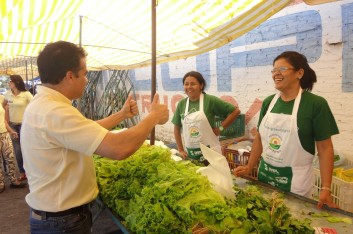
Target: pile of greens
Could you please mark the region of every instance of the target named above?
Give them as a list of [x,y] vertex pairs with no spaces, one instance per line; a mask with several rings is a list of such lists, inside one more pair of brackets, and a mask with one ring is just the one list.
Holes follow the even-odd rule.
[[302,233],[314,233],[314,229],[310,225],[310,220],[299,220],[292,218],[281,197],[277,193],[270,199],[266,199],[261,195],[261,191],[255,186],[248,186],[244,189],[236,188],[236,200],[225,199],[222,195],[215,191],[207,178],[195,172],[199,167],[189,161],[182,161],[176,162],[170,158],[170,150],[156,146],[143,145],[136,153],[127,159],[120,161],[112,160],[98,156],[94,156],[97,175],[97,179],[100,191],[100,197],[107,206],[125,221],[125,226],[134,233],[196,233],[200,230],[205,230],[209,233]]

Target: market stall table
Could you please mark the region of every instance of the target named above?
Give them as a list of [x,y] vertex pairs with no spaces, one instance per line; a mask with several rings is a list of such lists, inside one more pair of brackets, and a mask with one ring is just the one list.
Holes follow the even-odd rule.
[[[333,217],[347,218],[351,220],[353,219],[353,213],[338,209],[330,208],[325,205],[322,209],[317,209],[317,201],[301,196],[289,192],[285,193],[285,203],[290,210],[290,212],[294,217],[299,219],[308,218],[312,220],[311,227],[322,227],[334,229],[338,234],[345,233],[352,233],[353,228],[352,224],[341,222],[332,223],[327,220],[326,217],[315,217],[308,215],[311,213],[317,213],[324,212],[328,214]],[[281,191],[270,185],[261,182],[257,180],[251,179],[236,178],[235,182],[239,187],[243,187],[250,183],[251,184],[258,185],[264,193],[262,194],[266,197],[269,197],[274,191],[282,193]]]
[[[330,208],[325,206],[322,210],[316,208],[317,201],[291,193],[284,193],[285,203],[288,208],[289,207],[291,213],[294,217],[299,219],[308,218],[312,220],[312,227],[327,228],[335,229],[336,233],[342,234],[347,233],[352,233],[353,228],[352,224],[341,222],[331,223],[324,217],[314,217],[309,214],[313,213],[317,213],[324,212],[328,214],[333,217],[347,218],[352,220],[353,216],[353,213],[348,212],[343,210]],[[255,180],[240,178],[234,178],[235,184],[242,188],[250,184],[258,186],[261,191],[263,191],[263,197],[269,198],[274,191],[281,193],[280,191],[273,187]],[[132,234],[124,224],[122,219],[107,207],[104,204],[100,199],[96,199],[96,204],[99,208],[99,210],[94,217],[95,220],[105,208],[113,221],[120,229],[123,233],[128,234]]]
[[123,221],[122,219],[107,207],[104,204],[98,197],[93,204],[96,206],[96,212],[93,216],[93,223],[103,211],[106,211],[118,228],[125,234],[130,234],[131,232],[124,226]]

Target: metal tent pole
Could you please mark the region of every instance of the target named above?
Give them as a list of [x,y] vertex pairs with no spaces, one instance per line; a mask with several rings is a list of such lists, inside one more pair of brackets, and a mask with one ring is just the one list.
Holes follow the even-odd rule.
[[79,46],[82,47],[82,20],[83,16],[79,16]]
[[[152,0],[152,8],[151,6],[152,14],[152,46],[151,44],[152,49],[151,68],[151,103],[156,92],[156,0]],[[150,136],[150,145],[154,145],[155,141],[155,128],[153,128],[153,129]]]
[[25,87],[27,91],[28,89],[28,65],[27,58],[24,59],[26,59],[25,62],[26,67],[25,65],[26,69],[26,86]]

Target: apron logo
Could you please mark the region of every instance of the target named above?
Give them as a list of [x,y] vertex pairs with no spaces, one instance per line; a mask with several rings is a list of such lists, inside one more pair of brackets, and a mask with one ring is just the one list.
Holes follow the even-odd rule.
[[191,137],[198,137],[200,133],[197,127],[190,127],[189,134]]
[[271,135],[270,138],[269,144],[271,149],[275,150],[275,151],[280,149],[282,141],[283,140],[279,137],[281,136],[275,135]]
[[280,174],[277,169],[273,168],[268,168],[268,171],[274,174],[280,175],[278,174]]
[[264,164],[264,170],[267,171],[268,171],[268,167],[267,164]]
[[190,151],[190,155],[194,157],[194,156],[198,156],[198,157],[202,156],[202,151],[199,149],[191,149]]
[[288,178],[286,177],[277,177],[275,178],[278,183],[283,184],[288,184]]

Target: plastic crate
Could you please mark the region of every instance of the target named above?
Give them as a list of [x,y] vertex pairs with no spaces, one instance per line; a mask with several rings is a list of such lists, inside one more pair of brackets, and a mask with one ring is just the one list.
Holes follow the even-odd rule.
[[220,142],[222,149],[222,153],[224,150],[224,149],[228,147],[228,146],[236,143],[239,142],[246,140],[248,140],[248,138],[244,136],[240,136],[242,137],[232,138],[220,140]]
[[[339,205],[340,209],[353,213],[353,182],[348,182],[341,179],[337,177],[333,176],[332,178],[331,189],[331,193],[335,204]],[[318,200],[319,195],[321,188],[321,180],[320,171],[318,168],[314,168],[313,171],[314,177],[312,193],[312,197],[314,200]],[[347,161],[347,166],[353,166],[353,161],[351,160],[346,159]]]
[[[242,155],[240,154],[239,154],[238,150],[231,149],[225,148],[223,151],[223,153],[226,158],[230,168],[232,170],[239,166],[247,165],[250,155],[250,153],[246,152],[245,151]],[[250,174],[251,175],[244,175],[244,177],[247,177],[253,179],[257,179],[258,169],[258,165],[255,165],[257,166],[253,168]]]
[[[245,114],[240,114],[234,121],[231,125],[222,131],[220,136],[219,137],[220,141],[227,139],[240,137],[245,135]],[[219,127],[224,119],[225,118],[216,117],[215,122],[216,127]]]

